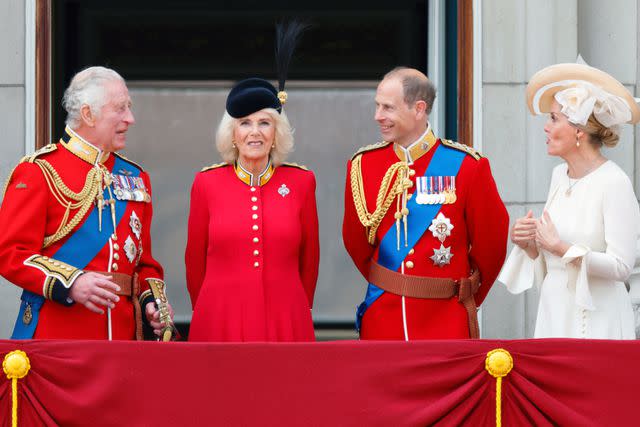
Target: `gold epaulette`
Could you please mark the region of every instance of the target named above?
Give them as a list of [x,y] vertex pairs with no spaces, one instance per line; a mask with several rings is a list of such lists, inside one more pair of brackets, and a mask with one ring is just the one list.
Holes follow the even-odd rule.
[[112,154],[133,165],[137,167],[140,171],[144,172],[144,170],[141,165],[127,158],[123,155],[119,153],[115,152],[112,153]]
[[[36,159],[40,156],[50,153],[57,150],[57,145],[53,143],[46,145],[33,153],[25,156],[20,159],[18,165],[26,162],[30,163],[34,163]],[[11,171],[8,175],[3,187],[2,195],[4,195],[14,172],[17,167],[17,164]]]
[[309,170],[306,166],[291,162],[284,162],[280,165],[285,166],[292,167],[307,171]]
[[57,145],[53,143],[46,145],[29,155],[23,157],[20,161],[20,163],[28,162],[32,164],[35,160],[35,159],[42,155],[50,153],[56,150],[57,150]]
[[229,165],[225,162],[221,162],[219,163],[213,164],[209,166],[202,168],[200,172],[204,172],[218,168]]
[[366,152],[376,150],[387,146],[392,143],[387,141],[386,141],[382,141],[377,143],[368,145],[360,148],[352,157],[351,160],[352,160],[359,155]]
[[472,147],[461,143],[450,140],[445,139],[441,139],[442,144],[449,147],[462,151],[471,156],[475,159],[478,160],[484,156]]

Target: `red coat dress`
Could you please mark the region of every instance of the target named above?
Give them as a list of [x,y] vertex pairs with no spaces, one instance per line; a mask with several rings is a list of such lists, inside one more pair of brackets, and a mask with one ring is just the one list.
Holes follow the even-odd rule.
[[319,264],[318,223],[315,196],[315,178],[312,172],[293,165],[284,164],[274,169],[270,166],[257,178],[238,167],[222,164],[207,168],[197,174],[192,186],[187,245],[185,255],[187,285],[191,298],[193,313],[189,336],[189,341],[314,341],[314,332],[311,314]]
[[[134,298],[142,297],[142,304],[151,301],[146,278],[163,278],[163,269],[152,256],[150,232],[152,205],[150,201],[126,201],[114,235],[109,205],[103,209],[102,218],[103,233],[93,226],[87,228],[82,240],[76,242],[81,255],[85,255],[86,248],[101,242],[86,266],[79,266],[73,258],[64,263],[58,262],[59,251],[85,223],[95,208],[94,200],[90,200],[91,208],[65,237],[43,249],[45,236],[55,235],[67,210],[58,202],[60,196],[53,181],[48,179],[40,165],[48,164],[58,175],[61,182],[73,192],[80,192],[85,184],[88,173],[102,162],[107,170],[117,176],[139,174],[149,197],[151,190],[149,177],[140,167],[116,154],[103,153],[68,129],[60,142],[46,147],[37,155],[24,159],[11,174],[0,210],[0,274],[9,281],[35,294],[46,298],[42,306],[33,338],[80,339],[104,339],[108,337],[107,315],[93,313],[82,305],[67,300],[70,287],[81,271],[110,271],[139,276],[140,291]],[[113,339],[135,339],[134,309],[131,298],[122,297],[111,312]],[[80,209],[72,209],[68,217],[72,219]],[[107,237],[100,241],[105,232]],[[111,185],[112,193],[116,189]]]
[[[478,156],[470,149],[465,155],[455,181],[457,200],[452,204],[443,204],[440,212],[454,225],[450,235],[445,239],[444,246],[449,248],[453,256],[448,265],[437,266],[431,258],[435,250],[440,248],[441,242],[427,229],[403,261],[405,274],[427,277],[458,279],[469,276],[471,264],[475,264],[480,271],[481,285],[475,296],[476,305],[481,304],[497,276],[505,257],[508,228],[508,215],[498,193],[487,159]],[[456,297],[448,299],[424,299],[405,297],[404,316],[402,297],[385,291],[365,312],[361,322],[360,337],[364,339],[387,339],[391,340],[418,339],[469,338],[468,314]],[[380,241],[391,228],[395,229],[395,202],[385,215],[377,231],[374,245],[369,244],[365,230],[356,213],[350,178],[352,161],[347,165],[347,181],[345,193],[345,209],[343,225],[343,238],[345,247],[359,270],[367,279],[371,260],[377,260]],[[361,170],[368,211],[373,212],[376,207],[376,198],[384,175],[391,165],[408,159],[405,151],[392,143],[382,143],[362,152]],[[416,143],[409,148],[411,160],[408,167],[416,172],[411,178],[413,184],[408,193],[416,191],[416,177],[423,176],[441,142],[429,131],[422,142]],[[416,217],[409,212],[408,221]],[[457,149],[464,151],[458,144]]]

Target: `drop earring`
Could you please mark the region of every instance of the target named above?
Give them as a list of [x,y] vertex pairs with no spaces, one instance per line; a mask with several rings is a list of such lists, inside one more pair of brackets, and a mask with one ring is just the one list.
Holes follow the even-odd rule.
[[576,146],[579,147],[580,147],[580,142],[577,136],[576,139]]

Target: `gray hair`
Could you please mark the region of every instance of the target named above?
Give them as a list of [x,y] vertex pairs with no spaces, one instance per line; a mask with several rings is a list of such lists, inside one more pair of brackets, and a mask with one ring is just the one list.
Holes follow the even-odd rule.
[[77,129],[81,123],[81,111],[83,106],[88,105],[94,115],[99,116],[101,110],[106,102],[105,83],[116,80],[124,82],[124,79],[115,71],[111,69],[99,66],[94,66],[85,69],[77,73],[72,79],[63,96],[62,105],[67,112],[66,125],[73,129]]
[[430,115],[436,96],[436,91],[435,87],[429,78],[423,73],[416,69],[405,67],[396,67],[385,75],[383,79],[394,78],[398,78],[403,87],[404,102],[410,107],[418,101],[424,101],[426,104],[426,113]]
[[[271,153],[272,164],[276,167],[283,163],[293,150],[294,145],[293,130],[285,113],[278,113],[277,110],[270,108],[259,110],[266,113],[274,120],[276,133],[275,131],[274,147]],[[233,136],[235,125],[241,119],[236,119],[232,117],[225,111],[216,131],[216,147],[225,163],[233,164],[238,158],[238,151],[233,145]]]

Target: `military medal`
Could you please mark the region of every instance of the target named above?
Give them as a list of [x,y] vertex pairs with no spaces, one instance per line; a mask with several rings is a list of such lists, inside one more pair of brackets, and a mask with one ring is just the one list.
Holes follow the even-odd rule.
[[142,229],[142,225],[140,220],[135,212],[136,211],[132,211],[129,224],[133,232],[139,240],[141,233]]
[[427,204],[427,196],[426,181],[426,177],[422,176],[421,177],[417,177],[416,182],[416,203],[422,205]]
[[283,198],[289,194],[290,192],[289,188],[285,185],[287,184],[282,184],[278,190],[278,192]]
[[435,266],[442,267],[445,265],[450,264],[450,261],[453,256],[451,252],[451,247],[444,247],[442,243],[439,249],[434,249],[434,255],[430,257],[433,261]]
[[132,236],[128,236],[126,240],[123,248],[126,256],[130,263],[134,263],[133,262],[136,257],[137,253],[137,249],[135,243],[131,237]]
[[450,192],[450,202],[451,204],[455,203],[457,199],[456,192],[456,182],[455,184],[456,177],[454,176],[450,176],[450,182],[449,186]]
[[428,191],[427,199],[427,203],[430,204],[434,204],[436,203],[436,199],[434,191],[434,184],[433,177],[431,177],[433,176],[427,177],[427,193]]
[[437,195],[438,195],[437,199],[437,203],[440,204],[444,204],[446,200],[444,193],[443,177],[438,175],[437,180]]
[[151,200],[142,178],[138,177],[127,176],[120,174],[112,174],[114,193],[118,200],[122,200],[144,202],[150,202]]
[[451,235],[451,231],[454,227],[451,223],[449,219],[445,217],[442,213],[439,213],[436,218],[432,220],[432,223],[429,229],[432,233],[434,237],[438,238],[441,243],[446,239],[446,237]]

